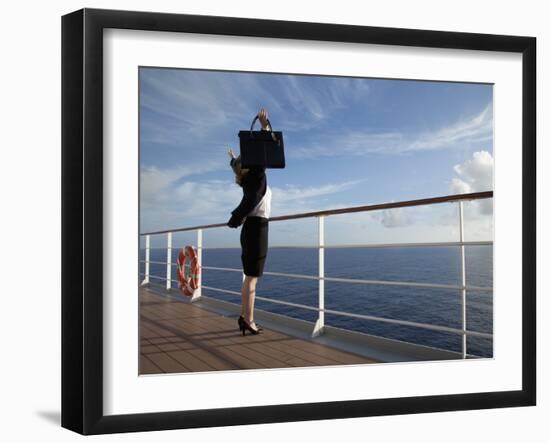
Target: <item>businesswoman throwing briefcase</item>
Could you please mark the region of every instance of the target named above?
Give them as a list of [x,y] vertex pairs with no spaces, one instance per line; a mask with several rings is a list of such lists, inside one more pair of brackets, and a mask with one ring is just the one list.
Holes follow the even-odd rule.
[[[258,334],[262,329],[254,322],[254,301],[258,278],[262,276],[268,249],[268,221],[271,209],[271,190],[268,185],[264,166],[251,166],[246,169],[242,167],[241,157],[236,157],[231,148],[229,152],[231,166],[235,175],[235,181],[242,187],[243,195],[241,202],[233,211],[230,219],[227,224],[232,228],[236,228],[242,225],[240,240],[242,250],[241,257],[245,277],[241,288],[241,315],[238,320],[239,329],[244,336],[247,330],[253,334]],[[266,110],[262,109],[257,115],[263,131],[271,130]]]

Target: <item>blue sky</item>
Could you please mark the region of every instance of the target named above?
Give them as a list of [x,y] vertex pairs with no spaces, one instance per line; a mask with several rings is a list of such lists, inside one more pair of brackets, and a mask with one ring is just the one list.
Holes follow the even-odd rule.
[[[249,127],[252,119],[261,107],[267,108],[273,128],[284,132],[287,167],[282,170],[268,170],[268,182],[273,190],[272,215],[443,195],[492,189],[493,159],[492,85],[417,81],[172,69],[140,68],[140,231],[145,231],[227,221],[230,211],[239,203],[243,191],[234,183],[226,151],[230,146],[238,153],[238,131]],[[368,240],[383,242],[403,237],[403,242],[456,236],[454,209],[441,206],[334,217],[327,225],[336,243]],[[284,244],[314,240],[316,232],[313,219],[301,222],[272,224],[270,240]],[[471,238],[492,236],[492,207],[490,202],[468,204],[467,214]],[[238,246],[238,236],[226,228],[207,233],[211,246]]]

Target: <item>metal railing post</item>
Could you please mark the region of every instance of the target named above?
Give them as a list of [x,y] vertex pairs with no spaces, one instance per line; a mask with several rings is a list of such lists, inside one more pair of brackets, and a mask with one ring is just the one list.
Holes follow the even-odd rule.
[[150,235],[146,235],[145,240],[145,272],[143,282],[142,280],[141,285],[144,285],[149,284],[150,266]]
[[466,333],[467,329],[466,304],[467,303],[466,296],[466,279],[465,258],[464,233],[463,206],[463,202],[462,200],[458,202],[459,210],[459,237],[461,245],[460,244],[461,266],[461,297],[462,319],[462,358],[465,359],[467,355],[467,337]]
[[194,292],[192,297],[190,301],[192,302],[198,299],[202,296],[203,269],[202,264],[202,260],[203,238],[203,229],[197,229],[197,256],[200,269],[199,280],[199,286]]
[[171,261],[172,255],[172,232],[168,232],[167,235],[167,243],[166,276],[166,289],[169,290],[171,289],[171,269],[172,265]]
[[325,310],[324,301],[325,292],[324,279],[324,233],[324,216],[319,216],[318,221],[318,239],[319,261],[319,265],[318,274],[319,278],[318,285],[318,318],[315,324],[312,336],[314,337],[323,333],[324,325],[324,308]]

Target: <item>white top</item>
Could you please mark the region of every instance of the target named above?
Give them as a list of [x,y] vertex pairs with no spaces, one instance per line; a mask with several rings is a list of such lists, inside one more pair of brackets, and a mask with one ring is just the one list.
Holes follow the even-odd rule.
[[272,195],[270,187],[267,185],[265,194],[260,201],[256,206],[247,216],[256,216],[260,217],[269,218],[271,211],[271,197]]

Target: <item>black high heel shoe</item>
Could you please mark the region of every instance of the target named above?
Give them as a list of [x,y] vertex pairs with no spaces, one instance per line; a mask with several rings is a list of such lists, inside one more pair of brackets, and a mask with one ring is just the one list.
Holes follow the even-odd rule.
[[[245,321],[243,316],[241,314],[238,319],[238,323],[239,329],[242,333],[243,331],[243,335],[245,335],[244,332],[246,328],[245,325],[246,322]],[[257,332],[258,331],[263,331],[263,329],[260,325],[256,323]]]
[[259,334],[262,329],[256,325],[256,329],[252,328],[252,326],[244,320],[245,319],[241,317],[242,319],[240,326],[242,333],[243,337],[245,334],[246,330],[250,331],[252,335],[256,335]]

